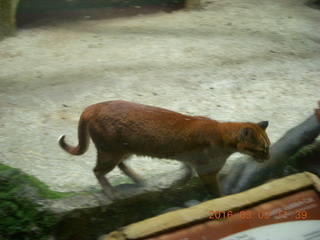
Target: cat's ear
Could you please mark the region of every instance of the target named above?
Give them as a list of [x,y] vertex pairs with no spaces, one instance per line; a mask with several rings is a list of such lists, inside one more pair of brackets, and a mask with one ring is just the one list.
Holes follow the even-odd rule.
[[261,127],[262,129],[266,130],[266,129],[268,126],[269,122],[267,121],[260,121],[262,122],[258,122],[257,125]]
[[248,127],[244,127],[246,128],[242,128],[239,132],[237,137],[237,141],[240,142],[244,141],[245,140],[250,141],[251,138],[252,140],[253,133],[253,129]]

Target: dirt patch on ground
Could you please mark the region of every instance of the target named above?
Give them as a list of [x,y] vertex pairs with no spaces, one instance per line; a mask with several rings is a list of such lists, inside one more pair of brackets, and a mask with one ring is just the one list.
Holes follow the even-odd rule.
[[[200,11],[155,12],[148,14],[142,11],[136,15],[115,17],[93,17],[84,12],[82,18],[74,19],[54,15],[37,19],[24,24],[15,38],[8,38],[0,42],[0,89],[1,163],[20,168],[37,177],[55,190],[66,191],[80,191],[99,187],[91,171],[95,163],[95,153],[93,145],[83,157],[69,156],[58,147],[57,140],[61,134],[66,134],[69,141],[75,144],[78,117],[86,106],[103,101],[120,99],[155,105],[188,114],[201,115],[224,121],[251,121],[270,120],[268,133],[273,143],[289,129],[302,121],[312,113],[319,96],[320,56],[320,11],[304,5],[305,1],[283,1],[221,0],[207,2]],[[150,178],[167,179],[182,167],[174,161],[152,160],[148,158],[134,158],[131,162],[137,170]],[[116,170],[110,174],[113,184],[125,181],[120,171]]]

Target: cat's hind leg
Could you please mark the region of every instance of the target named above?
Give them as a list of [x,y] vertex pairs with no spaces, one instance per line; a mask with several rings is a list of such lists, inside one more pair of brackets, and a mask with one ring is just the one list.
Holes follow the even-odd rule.
[[121,162],[122,158],[122,156],[117,156],[103,151],[99,149],[97,149],[97,163],[94,169],[93,170],[96,177],[98,181],[102,187],[104,192],[108,197],[109,199],[114,200],[120,198],[120,196],[118,192],[114,189],[105,176],[105,175],[111,171]]
[[131,168],[128,165],[123,162],[122,162],[118,164],[118,166],[124,173],[138,184],[142,186],[144,186],[145,182],[142,176],[141,176],[137,173]]

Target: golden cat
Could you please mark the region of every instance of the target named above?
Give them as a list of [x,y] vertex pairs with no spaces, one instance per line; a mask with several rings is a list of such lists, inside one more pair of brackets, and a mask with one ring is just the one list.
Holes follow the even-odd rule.
[[119,195],[104,176],[117,166],[127,175],[139,184],[143,183],[143,178],[125,164],[123,160],[133,154],[161,158],[176,159],[194,168],[207,191],[214,197],[222,196],[217,179],[217,175],[224,165],[225,161],[232,153],[237,152],[249,154],[259,162],[269,160],[269,148],[270,142],[265,131],[268,125],[268,121],[263,121],[256,124],[247,122],[219,122],[205,117],[195,116],[189,116],[156,107],[123,101],[108,101],[89,106],[83,112],[79,120],[78,133],[79,144],[75,147],[67,145],[64,134],[59,140],[60,146],[70,154],[79,155],[85,153],[88,148],[90,136],[96,147],[97,151],[97,163],[94,169],[94,173],[105,193],[111,199],[117,199]]

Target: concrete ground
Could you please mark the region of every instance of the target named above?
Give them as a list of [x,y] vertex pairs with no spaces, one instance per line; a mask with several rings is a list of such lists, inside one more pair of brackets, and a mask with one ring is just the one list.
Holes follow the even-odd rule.
[[[77,122],[80,114],[86,106],[103,101],[121,99],[154,105],[188,114],[201,115],[224,121],[253,121],[269,120],[268,133],[272,142],[277,141],[285,132],[311,115],[319,99],[320,79],[320,11],[303,5],[307,2],[303,0],[264,1],[260,0],[208,0],[200,11],[180,11],[168,13],[160,11],[147,14],[141,9],[140,14],[128,16],[110,17],[107,12],[97,17],[89,12],[77,19],[52,15],[24,23],[18,31],[17,37],[4,39],[0,44],[0,123],[1,163],[18,168],[39,178],[54,190],[65,191],[81,191],[100,188],[92,172],[95,162],[95,152],[93,144],[84,156],[69,156],[57,146],[57,138],[65,133],[69,142],[77,144]],[[177,175],[181,166],[175,161],[144,158],[132,158],[131,165],[149,179],[156,179],[160,182]],[[126,181],[119,170],[115,170],[108,175],[114,184]],[[236,161],[236,155],[229,161]]]

